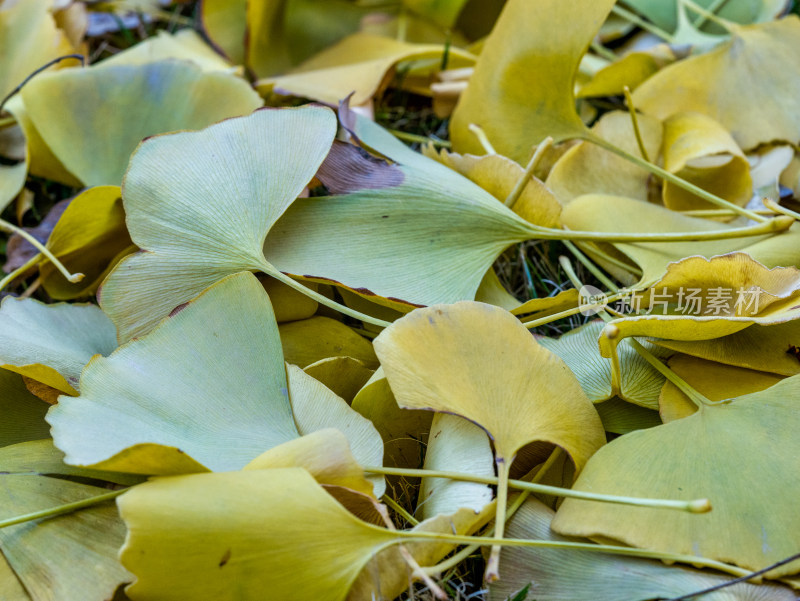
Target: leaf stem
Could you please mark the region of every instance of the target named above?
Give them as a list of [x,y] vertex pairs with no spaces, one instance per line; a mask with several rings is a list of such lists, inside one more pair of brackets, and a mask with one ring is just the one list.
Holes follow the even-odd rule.
[[648,233],[615,233],[565,230],[541,227],[529,224],[531,235],[539,239],[607,242],[612,243],[635,242],[682,242],[720,240],[762,235],[787,230],[795,220],[784,215],[770,219],[757,215],[759,223],[749,226],[718,230],[694,232]]
[[42,255],[37,254],[32,257],[24,264],[11,272],[0,281],[0,291],[6,288],[9,284],[39,263]]
[[[498,478],[496,503],[495,526],[495,539],[503,539],[506,519],[508,490],[509,482],[509,466],[505,458],[497,456],[495,460]],[[487,562],[484,578],[487,583],[492,583],[499,580],[499,564],[500,554],[502,547],[498,544],[494,544],[491,549],[489,558]]]
[[433,139],[426,136],[419,135],[392,129],[388,129],[387,131],[397,138],[407,142],[424,144],[426,143],[430,143],[436,146],[448,148],[452,145],[450,141]]
[[625,84],[623,90],[632,124],[637,144],[641,155],[644,160],[649,163],[651,162],[643,141],[633,98],[629,87]]
[[365,314],[345,306],[317,292],[310,289],[277,269],[269,263],[266,263],[260,267],[268,274],[272,276],[301,293],[315,300],[321,304],[337,311],[341,313],[368,323],[384,328],[389,327],[391,323]]
[[646,31],[662,39],[668,43],[673,44],[675,40],[674,36],[650,22],[627,10],[616,4],[612,9],[611,12]]
[[617,55],[611,50],[600,43],[596,41],[591,41],[590,47],[597,55],[608,60],[615,63],[618,59]]
[[654,559],[670,562],[679,562],[699,567],[706,567],[716,569],[737,576],[744,576],[751,573],[739,567],[714,560],[701,557],[681,554],[667,553],[630,547],[568,541],[558,541],[523,539],[505,539],[446,534],[416,531],[397,531],[398,539],[395,544],[414,539],[421,541],[432,540],[449,543],[464,544],[474,543],[482,546],[493,545],[516,547],[525,547],[563,549],[570,549],[582,551],[599,552],[634,557]]
[[[587,242],[581,243],[579,242],[574,244],[578,248],[584,247],[584,251],[593,254],[610,264],[637,277],[640,277],[644,274],[638,266],[629,264],[617,258],[610,255],[599,248],[596,243]],[[585,249],[590,246],[590,250]]]
[[704,405],[710,405],[714,403],[690,385],[649,351],[635,338],[632,337],[628,339],[630,345],[652,366],[683,392],[699,409]]
[[[727,0],[715,0],[712,4],[708,6],[706,10],[711,13],[715,14],[726,4]],[[707,17],[701,13],[693,23],[693,25],[696,29],[700,29],[705,23]]]
[[34,520],[56,516],[72,512],[84,508],[89,507],[114,498],[129,490],[126,488],[91,497],[74,502],[35,512],[30,513],[0,521],[0,528],[3,528]]
[[402,516],[404,520],[413,526],[419,525],[419,521],[407,511],[396,501],[392,498],[385,494],[382,500],[383,502],[390,507],[397,513]]
[[[687,501],[626,497],[587,492],[511,479],[508,479],[508,486],[512,488],[555,496],[635,506],[677,510],[692,513],[704,513],[711,510],[710,502],[706,499],[699,499]],[[371,473],[427,478],[443,478],[492,485],[498,485],[499,481],[498,477],[480,476],[465,473],[433,470],[371,466],[363,466],[364,472]]]
[[681,5],[680,9],[687,7],[702,17],[718,25],[724,29],[729,33],[732,33],[735,28],[735,24],[727,20],[699,5],[692,0],[678,0]]
[[791,218],[796,220],[800,220],[800,214],[785,207],[779,204],[772,199],[765,196],[762,201],[765,207],[773,213],[776,213],[791,217]]
[[41,243],[33,236],[23,229],[14,225],[7,221],[0,219],[0,230],[20,235],[24,239],[36,248],[46,259],[50,261],[67,280],[72,283],[80,282],[84,278],[84,274],[80,273],[73,274],[67,270],[65,266]]
[[496,151],[490,142],[485,132],[479,125],[475,124],[469,124],[468,128],[477,138],[483,148],[488,155],[494,155],[498,153]]
[[586,269],[600,282],[610,290],[617,290],[618,286],[608,277],[582,252],[578,248],[575,244],[568,240],[564,241],[565,246]]
[[522,175],[516,183],[514,188],[504,202],[505,206],[511,208],[519,198],[530,180],[533,176],[533,172],[541,161],[544,154],[553,144],[553,138],[548,136],[537,146]]
[[760,223],[767,222],[767,218],[739,206],[715,195],[653,164],[611,143],[587,130],[580,138],[597,145],[633,163],[651,173],[659,176],[663,179],[713,204],[733,211],[738,214]]

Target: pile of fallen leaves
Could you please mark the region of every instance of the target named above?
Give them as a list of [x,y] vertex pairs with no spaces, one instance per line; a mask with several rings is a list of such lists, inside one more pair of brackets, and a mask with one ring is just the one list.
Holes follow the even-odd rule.
[[214,0],[196,2],[0,0],[0,200],[5,276],[0,284],[0,597],[4,601],[265,600],[489,599],[493,601],[794,600],[800,579],[800,224],[800,19],[785,0]]

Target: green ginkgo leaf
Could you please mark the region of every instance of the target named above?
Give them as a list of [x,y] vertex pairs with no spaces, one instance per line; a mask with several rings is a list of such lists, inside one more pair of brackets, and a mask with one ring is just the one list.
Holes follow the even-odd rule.
[[392,164],[370,156],[354,146],[336,143],[318,175],[330,190],[344,194],[324,198],[298,199],[269,233],[264,250],[268,261],[283,272],[345,286],[375,301],[403,303],[404,307],[474,299],[483,277],[499,254],[511,244],[537,236],[531,225],[506,207],[489,193],[452,170],[413,151],[376,124],[360,117],[355,120],[354,131],[364,145],[392,159]]
[[48,416],[56,446],[65,452],[67,463],[137,473],[182,473],[190,471],[238,469],[263,452],[298,436],[291,409],[280,341],[269,300],[260,283],[249,273],[231,276],[208,289],[146,336],[127,343],[106,358],[98,357],[90,363],[81,375],[81,396],[61,399]]
[[224,276],[247,270],[275,273],[275,269],[265,261],[262,247],[268,231],[309,182],[328,151],[337,127],[333,113],[324,107],[310,106],[293,109],[264,109],[242,118],[230,119],[197,132],[184,132],[148,139],[135,152],[123,185],[123,201],[132,240],[145,251],[124,259],[111,273],[100,291],[100,304],[118,328],[121,341],[146,333],[179,304],[186,302]]
[[[13,572],[3,578],[17,578],[28,594],[20,598],[41,601],[52,599],[68,601],[104,601],[111,598],[119,585],[131,581],[131,575],[118,563],[117,554],[124,537],[124,527],[113,504],[105,503],[72,513],[6,527],[0,530],[0,551]],[[57,478],[17,474],[0,474],[0,519],[6,519],[103,494],[108,490]],[[10,585],[5,581],[0,587]]]
[[[577,378],[588,398],[594,403],[602,403],[617,395],[626,401],[652,409],[658,409],[658,397],[665,377],[649,364],[632,346],[624,341],[617,349],[621,367],[622,378],[619,391],[613,390],[610,360],[601,356],[598,345],[598,341],[604,326],[604,322],[597,320],[568,332],[557,339],[539,338],[539,343],[559,356],[570,368]],[[647,349],[659,357],[667,357],[671,352],[648,343],[644,343]]]
[[[518,599],[523,601],[645,601],[656,598],[670,599],[729,582],[731,577],[684,567],[669,566],[657,561],[585,551],[539,548],[506,548],[501,554],[506,571],[502,580],[491,587],[490,601],[505,600],[528,584],[532,586],[528,594]],[[554,533],[550,528],[554,512],[534,498],[526,501],[508,523],[508,534],[515,538],[561,541],[571,540]],[[762,585],[741,583],[698,597],[708,601],[790,601],[795,597],[789,588],[770,584]]]
[[313,599],[319,601],[339,601],[345,598],[354,580],[373,555],[399,538],[396,534],[358,520],[322,489],[304,469],[283,468],[222,473],[197,474],[158,479],[136,487],[119,498],[118,504],[129,533],[121,553],[122,564],[137,578],[125,591],[133,601],[155,598],[178,601],[203,598],[262,601],[266,591],[275,599]]
[[[71,69],[41,75],[32,81],[21,91],[27,116],[59,161],[85,185],[121,184],[131,154],[143,138],[170,131],[201,128],[223,119],[250,113],[263,104],[245,81],[229,73],[204,71],[197,65],[185,61],[169,60],[136,65],[99,65],[84,69]],[[61,99],[59,103],[52,103],[54,96]]]
[[[697,413],[660,426],[627,434],[606,445],[591,458],[573,487],[578,490],[646,497],[687,499],[704,497],[711,500],[714,511],[701,515],[631,507],[622,509],[609,505],[569,499],[562,504],[553,523],[553,530],[568,536],[600,537],[663,552],[696,555],[735,564],[750,570],[759,570],[797,553],[800,545],[800,517],[795,510],[800,484],[795,477],[800,442],[794,434],[800,425],[797,406],[800,395],[800,376],[786,379],[763,391],[716,403],[702,402]],[[768,577],[795,574],[800,568],[800,561],[795,561],[770,571]]]
[[[382,439],[370,422],[348,407],[347,403],[296,366],[285,367],[278,330],[267,294],[254,275],[245,272],[227,277],[178,310],[147,335],[125,344],[107,358],[93,359],[81,376],[81,396],[61,399],[48,416],[55,443],[66,454],[65,461],[74,465],[144,474],[168,474],[239,469],[270,448],[320,429],[335,427],[347,436],[354,456],[363,464],[380,464],[383,450]],[[376,494],[383,494],[383,478],[374,478]]]
[[469,128],[472,123],[480,126],[498,152],[521,163],[527,160],[531,148],[549,135],[558,141],[581,136],[587,130],[575,109],[574,84],[580,60],[614,4],[614,0],[599,0],[589,3],[565,3],[558,0],[540,0],[534,3],[526,0],[509,0],[484,45],[468,87],[461,97],[452,118],[450,130],[455,149],[461,153],[481,154],[485,152]]
[[0,364],[5,368],[71,395],[77,394],[78,381],[82,369],[95,354],[107,355],[117,347],[114,326],[97,306],[86,304],[58,304],[48,305],[32,299],[18,299],[6,297],[0,305]]

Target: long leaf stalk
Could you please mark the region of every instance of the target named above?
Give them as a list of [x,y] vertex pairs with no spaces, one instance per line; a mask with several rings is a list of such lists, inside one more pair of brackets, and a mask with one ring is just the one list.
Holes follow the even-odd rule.
[[[559,487],[522,481],[509,478],[508,483],[509,488],[561,497],[613,503],[633,506],[666,509],[670,509],[692,513],[704,513],[711,510],[711,505],[708,499],[699,499],[688,501],[627,497],[580,491]],[[427,478],[441,478],[492,485],[499,485],[499,477],[481,476],[459,472],[419,469],[382,467],[378,466],[363,466],[365,473]]]

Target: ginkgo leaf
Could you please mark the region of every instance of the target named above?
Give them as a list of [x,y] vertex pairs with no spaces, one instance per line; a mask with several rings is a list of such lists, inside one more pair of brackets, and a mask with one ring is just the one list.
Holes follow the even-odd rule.
[[375,371],[365,366],[363,362],[347,356],[325,358],[306,366],[303,371],[326,386],[330,390],[350,404],[358,393],[372,376]]
[[[288,365],[287,371],[289,396],[295,424],[300,435],[306,435],[322,429],[336,428],[346,436],[354,458],[363,465],[369,466],[382,465],[384,450],[381,436],[371,421],[349,407],[345,401],[312,377],[296,366]],[[368,478],[374,487],[377,499],[384,494],[385,487],[384,476],[376,475]]]
[[430,20],[445,29],[452,29],[460,13],[467,3],[467,0],[403,0],[403,5],[410,10]]
[[[457,414],[481,426],[492,439],[498,476],[498,511],[495,528],[497,537],[502,539],[509,469],[519,451],[530,443],[538,441],[551,443],[565,448],[579,472],[588,458],[606,441],[599,417],[566,364],[554,354],[537,344],[530,332],[509,312],[487,304],[465,301],[451,305],[439,305],[415,310],[387,327],[374,341],[375,349],[400,407]],[[490,582],[498,578],[499,546],[494,546],[487,565],[486,578]]]
[[28,391],[19,375],[5,369],[0,369],[0,414],[2,418],[0,422],[0,448],[22,442],[41,439],[49,436],[49,427],[43,419],[49,406]]
[[115,263],[135,249],[130,239],[125,223],[125,216],[118,186],[100,186],[86,190],[71,200],[68,206],[57,222],[47,241],[47,247],[70,271],[84,273],[84,279],[78,284],[70,283],[50,261],[41,263],[39,267],[43,287],[51,297],[57,300],[66,300],[87,296],[94,292]]
[[419,468],[423,463],[424,445],[431,430],[432,414],[428,411],[412,410],[400,408],[390,388],[382,369],[380,367],[353,399],[352,408],[371,421],[380,434],[384,442],[384,465],[396,467]]
[[728,130],[742,149],[748,150],[760,144],[779,140],[797,144],[800,139],[800,120],[792,99],[800,95],[800,20],[794,14],[778,21],[749,26],[735,27],[730,40],[709,52],[680,61],[665,68],[642,84],[632,95],[638,109],[662,119],[679,112],[693,111],[709,115]]
[[[563,446],[570,454],[579,470],[591,454],[602,445],[604,438],[599,418],[565,363],[554,354],[538,344],[528,330],[508,312],[493,306],[469,301],[415,310],[382,332],[374,341],[375,349],[390,385],[401,407],[458,414],[480,425],[492,438],[497,459],[510,462],[522,447],[533,441],[542,440]],[[495,341],[498,348],[487,349]]]
[[472,66],[474,59],[471,54],[454,47],[430,44],[414,44],[386,37],[364,33],[355,33],[299,65],[290,71],[256,83],[256,88],[262,95],[271,92],[308,98],[335,106],[352,93],[351,104],[355,106],[363,104],[374,97],[391,80],[390,76],[395,66],[402,61],[410,61],[426,59],[440,59],[444,52],[448,52],[448,64],[451,68]]
[[[758,570],[798,553],[800,518],[794,508],[800,485],[793,476],[800,445],[794,433],[800,425],[797,402],[800,391],[800,379],[796,376],[784,380],[763,391],[718,403],[705,404],[693,415],[656,427],[627,434],[604,446],[592,457],[574,485],[574,489],[642,497],[683,499],[708,498],[713,504],[713,511],[700,515],[657,509],[615,506],[566,498],[556,515],[552,528],[562,535],[620,540],[627,545],[671,553],[694,555],[727,562],[752,570]],[[768,577],[795,574],[800,568],[800,563],[795,561],[770,571]]]
[[0,305],[0,363],[5,369],[16,372],[68,394],[76,395],[80,372],[95,354],[107,355],[116,348],[116,335],[113,325],[98,307],[90,304],[58,304],[48,305],[32,299],[18,299],[6,297]]
[[[590,142],[583,141],[573,146],[555,163],[545,183],[553,192],[563,205],[585,194],[609,194],[644,200],[648,199],[649,174],[633,164]],[[630,115],[621,111],[606,113],[591,129],[596,135],[633,154],[639,154]],[[658,156],[662,140],[662,125],[658,120],[644,116],[639,116],[639,125],[643,142],[649,156],[653,158]]]
[[[30,0],[23,2],[7,3],[0,11],[0,56],[4,57],[0,63],[0,99],[3,99],[32,72],[61,55],[69,54],[72,50],[63,33],[57,27],[49,10],[50,0]],[[23,155],[0,163],[0,208],[4,209],[23,187],[28,169],[28,157],[26,149]],[[7,136],[11,133],[7,130],[0,132],[0,150],[10,140]],[[13,135],[20,136],[17,128]]]
[[246,270],[274,272],[274,268],[265,263],[262,246],[269,229],[306,186],[327,153],[336,129],[334,114],[328,109],[313,106],[294,109],[265,109],[243,118],[227,120],[201,131],[161,136],[145,141],[134,154],[123,187],[123,201],[132,240],[145,251],[124,259],[109,275],[100,292],[101,305],[117,327],[122,341],[147,332],[176,306],[189,300],[208,286],[230,274]]
[[577,94],[578,98],[622,95],[626,86],[632,91],[660,69],[674,61],[676,57],[668,45],[662,44],[643,51],[632,51],[614,62],[596,72],[590,80],[581,86]]
[[[113,504],[106,503],[68,514],[11,526],[0,529],[0,548],[4,557],[29,596],[23,598],[37,601],[50,599],[104,601],[111,598],[119,585],[130,581],[131,576],[118,562],[117,553],[124,536],[124,527]],[[56,478],[28,475],[0,474],[0,518],[6,519],[103,494],[105,489]]]
[[[800,264],[800,227],[796,224],[790,230],[779,235],[746,237],[695,242],[637,243],[616,243],[612,246],[628,256],[642,271],[641,277],[634,277],[604,263],[602,257],[597,260],[628,285],[638,282],[649,284],[663,276],[669,263],[677,261],[689,256],[699,255],[710,257],[736,251],[743,251],[768,267]],[[656,205],[622,197],[589,194],[576,199],[565,207],[561,217],[562,225],[575,230],[589,230],[597,232],[624,232],[641,234],[645,223],[648,232],[658,233],[679,232],[697,232],[730,229],[733,225],[687,216]]]
[[523,0],[510,0],[505,6],[482,50],[467,88],[461,96],[452,118],[450,130],[455,150],[462,153],[483,154],[483,149],[469,127],[472,123],[480,126],[499,153],[521,163],[527,160],[531,148],[548,136],[560,141],[582,135],[587,130],[574,108],[573,86],[579,63],[589,44],[614,4],[614,0],[600,0],[586,4],[563,3],[557,0],[543,0],[533,3]]
[[[465,155],[449,152],[442,149],[436,159],[472,181],[502,202],[507,199],[523,176],[524,170],[520,165],[509,159],[500,155],[487,155],[483,156]],[[561,208],[559,202],[550,190],[539,180],[534,177],[530,179],[515,202],[510,208],[526,221],[545,227],[557,227]]]
[[[596,320],[568,332],[556,340],[544,337],[538,339],[539,344],[556,354],[568,365],[577,378],[587,397],[594,403],[602,403],[617,395],[629,402],[652,409],[658,409],[658,397],[665,378],[654,368],[629,344],[624,342],[617,347],[621,368],[622,377],[620,391],[613,390],[610,360],[601,356],[597,343],[604,326],[602,321]],[[643,346],[660,358],[670,355],[670,351],[645,342]]]
[[[668,367],[695,390],[713,402],[761,391],[781,381],[783,377],[774,374],[736,367],[680,354],[677,354],[670,358]],[[685,417],[697,411],[696,405],[673,383],[667,380],[659,396],[659,412],[664,423]]]
[[313,476],[318,483],[343,487],[370,496],[374,494],[372,484],[365,478],[363,469],[351,452],[348,439],[340,430],[333,428],[323,428],[277,446],[260,455],[242,468],[246,470],[257,470],[296,467],[303,468]]
[[[752,196],[753,186],[748,161],[729,133],[711,118],[701,113],[676,113],[664,121],[663,156],[665,169],[683,179],[735,204],[745,206]],[[673,210],[714,209],[712,204],[666,180],[663,187],[664,205]]]
[[[457,472],[486,477],[494,477],[494,457],[486,432],[476,425],[457,416],[438,412],[433,419],[425,455],[424,469]],[[424,478],[421,485],[417,510],[424,520],[439,515],[453,514],[461,508],[468,508],[477,513],[492,501],[493,495],[491,489],[484,484],[438,478]]]
[[[491,586],[489,600],[496,601],[512,598],[518,601],[644,601],[656,598],[670,599],[729,582],[732,577],[685,567],[669,566],[657,561],[581,550],[536,548],[506,548],[502,553],[505,570],[502,580]],[[554,534],[550,527],[554,512],[532,497],[524,503],[509,521],[508,534],[515,538],[561,541],[573,540]],[[708,601],[791,601],[794,593],[788,588],[770,584],[756,585],[748,583],[738,583],[724,589],[701,596]],[[514,593],[530,584],[529,594],[517,598]]]
[[203,31],[214,46],[234,64],[244,64],[245,58],[246,12],[247,0],[204,0],[199,7],[200,15]]
[[195,598],[226,599],[233,595],[240,601],[263,600],[265,591],[279,599],[304,598],[326,601],[343,601],[360,571],[375,553],[395,542],[399,537],[390,531],[370,525],[355,518],[321,488],[304,469],[284,468],[221,473],[199,474],[158,479],[136,487],[118,499],[120,513],[128,529],[128,535],[121,553],[121,563],[137,577],[125,591],[133,601],[157,597],[182,601]]
[[377,302],[389,302],[422,305],[473,299],[484,275],[499,254],[509,245],[536,236],[531,225],[507,208],[489,193],[448,168],[413,151],[376,124],[359,117],[354,130],[363,144],[392,159],[393,165],[367,155],[355,146],[335,144],[318,176],[333,192],[345,194],[323,198],[298,199],[269,233],[264,250],[268,261],[283,272],[344,286]]
[[628,300],[633,312],[607,324],[599,340],[603,357],[611,357],[620,341],[627,336],[648,336],[681,340],[704,340],[732,334],[754,324],[769,325],[783,323],[800,317],[800,271],[793,267],[780,267],[768,269],[745,253],[732,253],[707,259],[703,257],[688,257],[669,266],[666,275],[648,289]]
[[[247,114],[261,106],[262,102],[245,81],[231,74],[219,72],[204,72],[197,64],[172,60],[137,65],[99,65],[84,69],[70,69],[42,75],[31,81],[22,91],[27,116],[61,163],[85,185],[120,184],[131,154],[143,138],[168,131],[202,128],[222,119]],[[54,97],[62,98],[56,105],[48,100]]]
[[145,476],[84,468],[69,465],[63,462],[64,454],[54,446],[52,439],[48,439],[32,440],[7,446],[0,449],[0,471],[11,474],[74,476],[128,486],[141,483],[146,480]]
[[800,347],[800,319],[787,322],[768,326],[756,325],[726,336],[704,340],[692,341],[670,340],[658,340],[653,343],[665,348],[718,363],[786,376],[790,376],[800,374],[800,359],[792,349]]
[[302,368],[326,358],[341,356],[349,356],[362,362],[369,367],[377,369],[377,361],[371,343],[341,322],[324,316],[315,316],[308,319],[300,320],[280,325],[279,329],[285,360]]
[[158,31],[156,35],[148,38],[102,61],[103,66],[124,64],[131,65],[148,63],[172,59],[194,62],[205,71],[223,71],[236,72],[235,68],[209,46],[197,32],[191,29],[183,29],[173,34],[163,31]]
[[[265,276],[259,278],[270,298],[276,320],[279,324],[311,318],[317,311],[319,305],[317,301],[274,278]],[[316,292],[316,284],[311,283],[306,285]]]
[[120,347],[107,358],[97,357],[87,366],[81,377],[81,396],[61,399],[48,416],[56,446],[65,452],[69,464],[137,473],[184,473],[188,471],[238,469],[268,449],[298,436],[291,409],[279,336],[268,297],[254,276],[245,273],[231,276],[214,285],[169,318],[149,334]]

